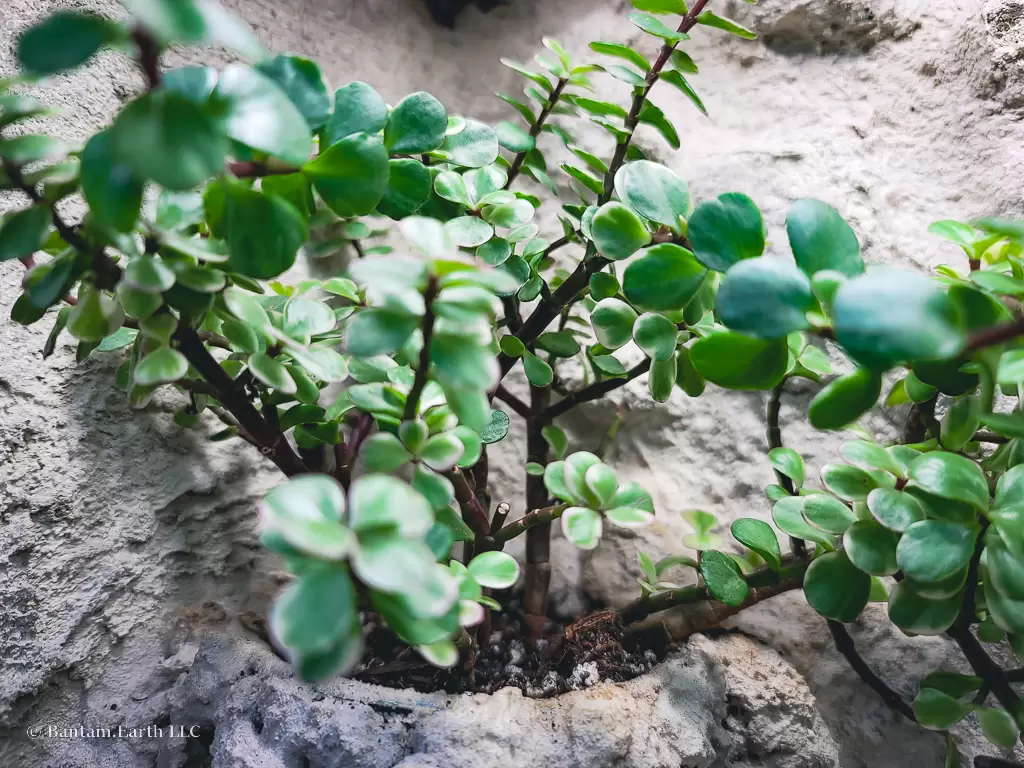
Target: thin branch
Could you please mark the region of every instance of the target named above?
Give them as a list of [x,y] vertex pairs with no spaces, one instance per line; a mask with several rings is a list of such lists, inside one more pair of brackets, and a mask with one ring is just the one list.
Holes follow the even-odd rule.
[[998,434],[982,430],[975,433],[972,438],[972,441],[996,444],[1003,444],[1008,442],[1009,438]]
[[436,276],[431,276],[429,280],[423,295],[425,306],[425,311],[422,330],[423,341],[419,356],[418,365],[412,387],[406,401],[403,416],[404,420],[408,421],[416,418],[420,397],[428,380],[430,361],[430,349],[432,340],[435,317],[433,309],[433,303],[438,293],[439,285]]
[[162,79],[159,67],[160,44],[144,27],[138,26],[132,29],[132,38],[138,48],[138,62],[146,77],[148,90],[154,90],[161,85]]
[[345,451],[343,461],[339,462],[336,471],[337,478],[347,490],[350,485],[352,477],[352,470],[359,453],[362,444],[370,434],[374,425],[374,417],[367,412],[359,415],[352,429]]
[[[524,593],[523,606],[527,622],[535,639],[541,633],[547,613],[551,574],[551,522],[529,528],[526,535],[526,566],[524,576]],[[542,430],[549,422],[544,414],[550,404],[551,388],[530,384],[530,416],[527,420],[527,461],[547,466],[549,447]],[[551,495],[547,489],[543,476],[528,475],[526,479],[526,509],[536,509],[551,504]]]
[[980,331],[970,336],[964,350],[966,354],[1010,341],[1024,334],[1024,318],[1020,318],[1012,323],[1000,325]]
[[[544,107],[531,127],[529,134],[535,140],[540,134],[544,125],[555,107],[568,83],[568,79],[560,78],[549,95],[548,102]],[[520,173],[528,152],[524,151],[517,154],[510,168],[504,189],[509,189]]]
[[624,377],[610,378],[595,383],[571,394],[548,408],[543,415],[544,419],[549,422],[562,415],[577,405],[597,399],[612,391],[621,387],[648,371],[651,365],[651,359],[647,358],[642,362],[629,370]]
[[[780,424],[781,396],[783,389],[784,379],[770,393],[766,409],[767,439],[769,451],[783,447],[781,428]],[[792,479],[773,468],[777,482],[790,496],[795,495],[796,490]],[[806,543],[801,539],[791,536],[789,538],[792,552],[803,559],[807,557]]]
[[218,406],[207,406],[207,410],[211,411],[219,420],[227,426],[237,430],[239,437],[255,447],[260,449],[260,446],[239,424],[226,410]]
[[621,427],[623,420],[624,407],[621,403],[617,409],[612,421],[602,438],[594,453],[603,460],[610,449]]
[[828,628],[836,648],[844,657],[856,674],[892,709],[913,722],[917,722],[916,717],[912,709],[902,697],[885,683],[869,666],[857,651],[853,638],[842,623],[832,620],[827,620]]
[[[752,605],[784,592],[800,588],[804,574],[809,564],[805,561],[789,556],[784,559],[783,567],[777,572],[765,567],[746,575],[746,580],[751,589],[749,597],[739,606],[724,605],[713,598],[705,585],[697,585],[654,593],[635,599],[617,613],[624,624],[634,624],[653,614],[683,605],[706,604],[702,611],[689,614],[682,628],[685,636],[718,625],[725,619]],[[679,639],[674,631],[673,639]]]
[[507,390],[503,385],[499,385],[494,396],[503,402],[507,405],[515,412],[524,418],[530,418],[531,414],[530,407],[519,398]]
[[518,297],[514,296],[502,297],[502,304],[504,313],[503,324],[513,334],[517,333],[522,324],[522,318],[520,313]]
[[66,223],[57,211],[54,203],[46,201],[38,192],[34,186],[26,182],[20,167],[12,164],[6,164],[5,169],[11,182],[20,189],[35,203],[49,208],[53,225],[62,239],[76,250],[90,258],[95,276],[94,281],[96,287],[107,290],[113,290],[121,276],[121,270],[116,264],[102,249],[94,247],[78,233],[77,227]]
[[1017,762],[997,757],[979,755],[974,758],[974,768],[1024,768],[1024,764]]
[[453,483],[457,500],[463,513],[463,518],[473,530],[479,540],[486,539],[490,533],[490,525],[486,512],[461,469],[456,468],[444,475]]
[[530,529],[543,524],[549,524],[560,517],[568,507],[567,503],[556,505],[534,510],[528,513],[521,518],[499,529],[494,535],[494,539],[497,544],[502,545],[526,532]]
[[913,404],[909,410],[903,433],[903,444],[910,444],[922,442],[926,440],[930,434],[937,437],[941,428],[935,417],[936,398],[932,397],[924,401]]
[[984,534],[988,524],[988,520],[982,519],[982,528],[977,537],[974,554],[969,564],[963,604],[957,620],[947,633],[960,647],[971,667],[990,689],[1004,709],[1016,720],[1022,712],[1020,698],[1011,686],[1003,671],[988,654],[972,632],[971,625],[974,619],[979,566],[984,549]]
[[227,171],[237,178],[258,178],[277,175],[286,175],[296,173],[302,170],[296,167],[267,161],[236,161],[227,163]]
[[[585,258],[551,296],[541,301],[516,335],[528,347],[559,314],[564,307],[574,301],[587,286],[591,275],[607,266],[611,262],[597,254],[594,244],[589,243]],[[645,76],[646,87],[637,90],[624,124],[626,135],[617,148],[604,179],[604,189],[598,200],[597,206],[603,205],[610,200],[614,191],[614,177],[625,161],[643,107],[649,94],[678,43],[666,43],[662,48],[657,59]],[[678,28],[679,33],[687,33],[696,25],[698,17],[710,0],[698,0],[682,20]],[[515,365],[516,359],[502,353],[499,357],[502,378]]]
[[273,429],[217,361],[206,348],[197,331],[188,327],[179,327],[173,338],[177,341],[179,350],[189,362],[218,392],[217,398],[238,421],[241,427],[259,444],[261,452],[275,463],[289,477],[310,471],[281,432]]

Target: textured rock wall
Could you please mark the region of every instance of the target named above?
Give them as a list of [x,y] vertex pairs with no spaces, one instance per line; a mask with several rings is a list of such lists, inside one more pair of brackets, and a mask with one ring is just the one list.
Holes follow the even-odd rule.
[[[6,321],[20,278],[20,264],[0,264],[0,729],[0,765],[39,767],[59,744],[25,737],[27,724],[119,722],[169,713],[172,682],[190,667],[196,630],[238,630],[237,614],[259,607],[278,585],[274,563],[261,555],[252,532],[254,501],[278,476],[244,445],[210,448],[172,425],[173,394],[134,414],[112,386],[113,361],[98,358],[76,367],[69,346],[44,362],[39,356],[48,323],[27,330]],[[684,148],[673,155],[649,133],[640,140],[690,181],[697,199],[736,189],[752,195],[764,209],[773,250],[785,253],[784,214],[792,199],[816,195],[836,205],[858,231],[867,259],[925,268],[959,256],[926,234],[927,223],[941,218],[1024,211],[1020,190],[1023,6],[1012,0],[766,0],[759,6],[717,0],[728,13],[759,30],[762,42],[750,43],[699,29],[689,49],[703,68],[696,84],[712,115],[704,119],[670,88],[654,97],[680,127]],[[486,17],[470,8],[455,33],[430,26],[418,0],[231,0],[271,49],[309,54],[321,62],[333,84],[366,79],[394,101],[411,91],[429,89],[454,110],[494,122],[510,114],[490,93],[519,87],[498,56],[529,59],[546,33],[581,52],[589,39],[621,40],[636,32],[622,19],[626,3],[609,0],[518,0]],[[626,419],[608,460],[655,492],[659,521],[633,538],[618,537],[586,559],[556,541],[558,602],[568,612],[591,600],[618,604],[633,594],[637,548],[659,555],[681,549],[679,510],[701,506],[728,520],[769,510],[759,490],[772,479],[764,454],[763,396],[710,391],[697,401],[677,392],[666,407],[650,403],[642,379],[614,395]],[[942,739],[898,722],[833,653],[825,629],[798,597],[789,595],[738,619],[739,626],[782,651],[806,679],[844,766],[939,765]],[[55,123],[64,138],[78,140],[105,121],[141,84],[126,61],[107,54],[86,71],[61,79],[43,95],[71,113]],[[873,608],[853,630],[868,658],[910,696],[923,673],[954,654],[941,639],[908,640],[879,621]],[[111,0],[7,0],[0,14],[0,77],[13,70],[10,43],[20,29],[54,8],[88,8],[118,14]],[[835,456],[839,438],[812,434],[801,422],[811,390],[787,393],[783,414],[785,439],[817,466]],[[525,460],[521,424],[513,423],[513,433],[495,454],[496,496],[519,506]],[[607,405],[586,405],[566,420],[579,448],[594,446],[613,414]],[[120,744],[80,765],[154,766],[155,755]],[[867,425],[889,434],[903,414],[878,412]],[[597,129],[581,131],[586,142],[610,152],[606,137]],[[621,83],[602,83],[606,95],[626,98]],[[0,195],[0,211],[17,202]],[[732,666],[749,674],[741,655]],[[530,764],[505,755],[505,765]]]

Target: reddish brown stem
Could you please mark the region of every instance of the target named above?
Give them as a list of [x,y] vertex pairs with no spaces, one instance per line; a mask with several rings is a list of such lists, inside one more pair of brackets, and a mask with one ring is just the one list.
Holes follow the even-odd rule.
[[457,500],[462,511],[464,520],[473,530],[479,541],[489,537],[490,527],[486,512],[476,494],[469,483],[461,469],[456,468],[445,474],[453,484]]
[[[547,522],[528,528],[526,536],[526,558],[524,608],[527,615],[533,617],[534,629],[538,630],[546,614],[551,574],[550,551],[551,523]],[[531,385],[531,403],[530,410],[533,415],[527,421],[527,447],[528,461],[545,466],[547,462],[548,445],[543,436],[543,428],[548,422],[542,415],[547,409],[551,394],[550,388]],[[542,476],[528,475],[526,482],[526,509],[537,509],[548,505],[549,495]]]

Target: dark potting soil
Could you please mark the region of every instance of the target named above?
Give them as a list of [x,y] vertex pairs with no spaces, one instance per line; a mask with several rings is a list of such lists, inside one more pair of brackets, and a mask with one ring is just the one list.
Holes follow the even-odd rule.
[[452,669],[439,669],[426,662],[415,650],[404,645],[373,615],[365,616],[367,656],[351,678],[393,688],[412,688],[421,692],[492,693],[503,687],[519,687],[527,697],[544,698],[589,687],[602,680],[622,682],[647,672],[666,656],[671,647],[660,639],[627,637],[615,612],[598,612],[568,626],[549,619],[539,639],[533,640],[518,598],[512,598],[502,612],[490,612],[490,624],[467,629],[477,637],[476,652],[463,653],[463,664]]

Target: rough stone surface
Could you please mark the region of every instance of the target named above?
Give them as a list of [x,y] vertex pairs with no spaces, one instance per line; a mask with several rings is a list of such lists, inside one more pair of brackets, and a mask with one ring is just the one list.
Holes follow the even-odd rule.
[[[239,612],[259,609],[278,585],[276,564],[259,552],[252,529],[254,502],[278,476],[244,445],[211,447],[170,423],[176,396],[161,397],[145,411],[132,413],[110,381],[117,361],[99,356],[77,367],[67,345],[45,362],[39,356],[49,322],[25,330],[6,321],[21,277],[18,263],[0,263],[0,562],[0,730],[0,766],[184,766],[182,754],[152,744],[33,741],[24,732],[29,725],[153,724],[210,668],[233,669],[229,644],[217,659],[192,668],[193,635],[236,631]],[[750,43],[700,28],[688,49],[702,67],[694,81],[712,116],[706,120],[672,89],[655,90],[654,99],[678,125],[685,149],[673,154],[644,128],[639,141],[690,181],[696,200],[734,190],[750,193],[764,210],[773,252],[785,254],[784,212],[795,198],[814,195],[835,204],[858,232],[867,260],[927,268],[962,256],[925,233],[931,220],[1024,212],[1021,183],[1022,5],[1013,0],[779,0],[752,7],[724,0],[721,10],[761,32],[762,42]],[[487,16],[469,8],[455,33],[430,26],[421,0],[228,0],[273,50],[304,52],[321,62],[333,84],[362,79],[375,84],[393,103],[410,91],[431,90],[455,111],[493,122],[511,114],[491,93],[520,87],[498,57],[530,58],[546,33],[580,53],[590,39],[645,41],[623,19],[626,3],[609,0],[516,0]],[[578,613],[590,604],[620,604],[634,595],[637,550],[659,555],[681,551],[679,510],[701,506],[719,515],[724,526],[740,515],[767,516],[761,488],[773,478],[764,456],[763,396],[709,391],[697,401],[677,392],[665,407],[651,404],[642,378],[612,397],[626,418],[608,458],[621,475],[654,491],[659,520],[635,537],[612,537],[593,555],[582,557],[560,539],[554,542],[556,600],[563,612]],[[726,722],[769,724],[821,715],[845,768],[940,765],[941,738],[896,720],[833,652],[825,628],[798,596],[786,596],[743,615],[736,624],[780,651],[807,680],[809,693],[783,695],[744,682],[758,670],[737,650],[723,673],[753,713]],[[142,81],[125,60],[108,53],[84,71],[57,79],[42,95],[70,113],[50,125],[67,140],[81,140],[137,91]],[[960,658],[942,639],[905,639],[872,609],[854,630],[870,661],[909,697],[927,671]],[[369,712],[338,720],[278,671],[238,682],[259,688],[271,716],[275,703],[294,701],[323,732],[379,725],[384,743],[399,718]],[[0,15],[0,77],[13,71],[10,42],[23,27],[55,8],[86,8],[117,14],[113,0],[7,0]],[[816,434],[802,423],[813,388],[787,393],[783,409],[784,437],[816,467],[836,457],[839,437]],[[514,416],[511,436],[492,456],[497,498],[522,511],[523,426]],[[596,446],[614,413],[608,405],[586,405],[564,420],[576,449]],[[447,711],[500,708],[514,696],[452,701]],[[726,684],[696,679],[689,695],[712,706]],[[892,434],[904,414],[879,411],[866,424],[880,434]],[[536,713],[565,710],[561,699],[528,711],[544,728],[573,722]],[[606,155],[611,150],[600,130],[576,126],[582,141]],[[717,749],[712,727],[696,723],[683,736]],[[431,758],[403,753],[395,758],[406,768],[431,766]],[[436,729],[426,751],[443,757],[446,736]],[[981,748],[972,729],[960,732],[968,756]],[[602,82],[602,95],[623,100],[624,85]],[[227,732],[219,727],[189,743],[195,749]],[[244,700],[226,697],[223,712],[244,711]],[[244,725],[238,720],[236,746],[245,762]],[[602,704],[579,708],[599,721]],[[0,211],[19,202],[0,195]],[[289,765],[265,752],[270,767]]]
[[[590,689],[547,700],[525,699],[518,689],[506,689],[493,696],[420,695],[340,679],[311,689],[294,681],[289,668],[262,644],[221,635],[204,642],[190,670],[166,696],[164,734],[127,750],[123,741],[83,749],[77,744],[58,749],[46,765],[65,768],[136,764],[117,760],[149,760],[160,766],[207,765],[211,768],[275,768],[343,766],[347,768],[488,768],[500,766],[619,766],[623,768],[725,768],[829,768],[840,765],[838,751],[804,681],[774,650],[737,634],[713,640],[700,636],[648,676],[625,684],[598,683]],[[115,722],[123,728],[141,727],[153,709],[144,707],[120,713]],[[170,727],[186,724],[201,736],[185,740],[171,735]]]

